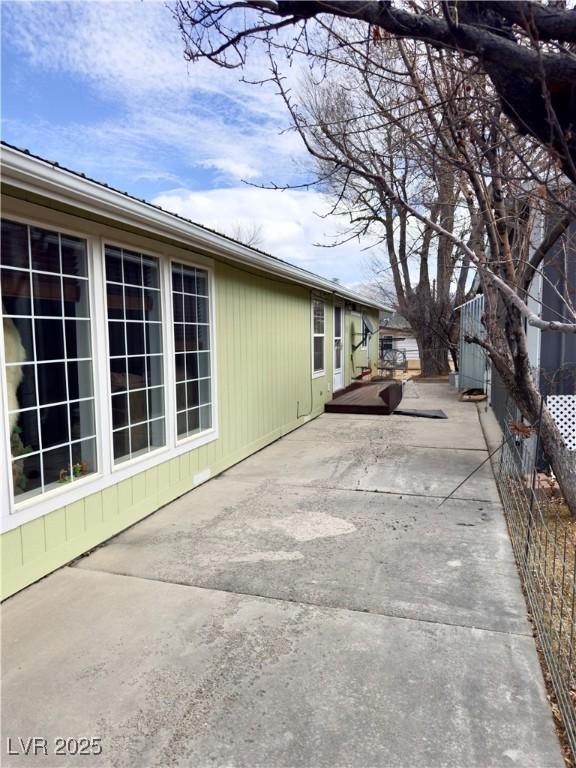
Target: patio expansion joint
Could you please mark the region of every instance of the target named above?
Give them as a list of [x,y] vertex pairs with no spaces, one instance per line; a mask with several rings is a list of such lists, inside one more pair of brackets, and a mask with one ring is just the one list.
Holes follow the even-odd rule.
[[[269,602],[285,603],[321,609],[325,611],[383,617],[403,621],[432,625],[450,627],[466,630],[474,630],[495,635],[502,635],[521,638],[528,638],[533,643],[533,636],[529,626],[525,632],[506,630],[491,627],[487,627],[422,618],[417,618],[396,613],[366,609],[360,609],[343,606],[326,605],[318,602],[274,596],[219,587],[214,587],[173,580],[133,574],[83,566],[82,571],[104,574],[116,577],[133,579],[185,588],[190,588],[242,597],[246,597]],[[75,568],[72,564],[65,568]]]
[[[438,494],[422,494],[411,492],[405,492],[377,489],[369,489],[354,487],[343,487],[316,485],[311,485],[307,486],[302,484],[282,482],[278,483],[284,487],[292,488],[338,492],[350,492],[383,495],[396,496],[400,498],[404,497],[443,500],[447,497],[447,494],[442,495]],[[450,496],[449,501],[457,501],[488,504],[496,506],[501,506],[500,500],[480,498],[473,498],[454,496]]]
[[[452,446],[419,445],[415,444],[403,443],[403,447],[429,450],[434,451],[438,450],[447,451],[467,451],[481,453],[486,453],[488,448],[476,448]],[[291,442],[316,443],[321,443],[334,444],[334,440],[326,438],[299,436],[293,436]],[[370,439],[370,445],[378,445],[381,439],[382,445],[381,447],[392,447],[386,441],[386,437],[379,439]],[[359,440],[352,440],[338,439],[338,444],[344,444],[363,445]]]

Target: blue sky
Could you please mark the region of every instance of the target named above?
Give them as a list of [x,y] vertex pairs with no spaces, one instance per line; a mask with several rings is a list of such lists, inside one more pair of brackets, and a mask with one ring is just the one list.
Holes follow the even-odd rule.
[[[288,126],[283,104],[271,88],[250,86],[239,82],[240,72],[222,70],[206,62],[186,64],[177,25],[165,4],[156,0],[103,2],[92,0],[37,2],[0,2],[2,17],[2,139],[228,234],[259,226],[264,250],[327,277],[336,277],[349,284],[366,278],[366,258],[357,242],[333,249],[319,248],[314,243],[329,243],[342,225],[337,219],[318,217],[329,209],[326,199],[316,191],[292,190],[282,192],[248,187],[244,181],[260,184],[296,184],[309,179],[309,159],[294,133],[279,133]],[[245,74],[248,79],[261,75],[266,64],[261,52],[254,51]]]

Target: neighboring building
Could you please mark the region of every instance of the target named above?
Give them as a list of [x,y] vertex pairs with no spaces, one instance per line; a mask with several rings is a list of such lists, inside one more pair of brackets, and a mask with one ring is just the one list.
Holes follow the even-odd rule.
[[402,353],[405,361],[405,370],[414,374],[420,372],[420,362],[418,346],[413,332],[407,320],[397,312],[388,312],[380,314],[379,337],[380,339],[379,343],[380,357],[382,357],[385,350],[396,350]]
[[[570,449],[576,451],[576,335],[542,330],[526,324],[526,330],[529,359],[541,394],[548,398],[548,405]],[[482,320],[484,309],[484,296],[480,294],[461,307],[460,322],[459,389],[480,388],[488,395],[488,401],[502,427],[512,418],[519,418],[520,414],[496,370],[481,347],[465,342],[466,335],[484,337],[485,330]],[[528,303],[531,310],[546,320],[572,322],[567,304],[576,305],[576,223],[573,223],[552,248],[544,263],[542,272],[537,273],[532,281]],[[535,441],[526,441],[529,450],[533,450]]]
[[378,335],[366,333],[367,326],[377,327],[379,305],[355,292],[29,154],[4,145],[2,204],[2,325],[0,329],[0,437],[2,552],[2,596],[6,597],[76,557],[320,413],[326,400],[365,368],[375,369],[378,353]]

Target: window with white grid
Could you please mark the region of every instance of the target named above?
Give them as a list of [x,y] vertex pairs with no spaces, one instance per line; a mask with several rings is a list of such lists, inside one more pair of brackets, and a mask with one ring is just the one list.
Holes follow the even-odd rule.
[[105,245],[107,307],[110,362],[111,399],[114,461],[119,463],[144,454],[165,445],[165,418],[160,269],[159,259],[134,251]]
[[172,285],[176,386],[176,415],[177,437],[181,439],[204,432],[212,428],[213,384],[211,374],[211,353],[209,278],[206,270],[175,262],[172,265]]
[[325,369],[325,304],[322,300],[314,299],[312,303],[312,344],[313,374],[318,375],[323,373]]
[[91,340],[89,282],[86,240],[62,233],[3,219],[1,229],[1,285],[5,370],[8,400],[8,417],[14,498],[18,502],[73,482],[97,471],[96,441]]

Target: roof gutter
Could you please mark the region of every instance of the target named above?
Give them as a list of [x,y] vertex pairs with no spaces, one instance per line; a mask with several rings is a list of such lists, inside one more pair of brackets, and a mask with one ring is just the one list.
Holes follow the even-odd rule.
[[162,236],[169,236],[189,246],[210,250],[211,254],[268,272],[308,287],[323,290],[365,306],[382,309],[387,307],[363,295],[341,287],[335,282],[309,273],[297,267],[257,252],[247,246],[235,242],[145,202],[64,169],[57,165],[6,146],[2,146],[2,180],[24,190],[46,196],[52,199],[150,231]]

